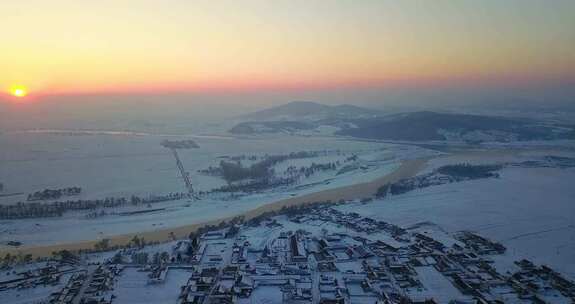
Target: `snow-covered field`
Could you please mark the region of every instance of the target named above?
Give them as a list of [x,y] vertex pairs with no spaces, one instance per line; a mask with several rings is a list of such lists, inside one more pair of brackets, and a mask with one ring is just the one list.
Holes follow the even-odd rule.
[[575,189],[573,182],[575,178],[575,169],[537,168],[509,168],[501,171],[501,177],[434,186],[387,198],[367,204],[353,204],[336,207],[343,211],[352,212],[397,224],[404,227],[420,224],[438,225],[440,229],[450,232],[470,230],[500,242],[509,248],[508,253],[509,259],[516,257],[526,257],[538,263],[546,264],[575,279],[575,210]]
[[[180,149],[178,153],[186,169],[190,174],[196,190],[209,190],[225,184],[222,178],[200,174],[197,170],[217,165],[223,156],[247,155],[283,154],[302,151],[341,151],[341,155],[287,161],[276,165],[276,170],[281,170],[290,165],[305,166],[315,163],[324,163],[344,159],[350,155],[358,155],[355,169],[338,175],[336,170],[317,173],[295,185],[246,196],[233,200],[223,200],[219,197],[207,198],[191,203],[186,200],[157,203],[153,205],[152,209],[164,209],[154,212],[128,216],[110,215],[88,220],[83,212],[66,212],[62,217],[9,220],[0,220],[0,244],[16,240],[27,246],[46,245],[98,239],[120,234],[143,232],[198,223],[238,214],[281,199],[347,185],[370,181],[393,171],[399,164],[400,160],[430,154],[429,150],[414,147],[326,137],[297,137],[291,136],[259,138],[202,137],[192,137],[200,145],[199,149]],[[4,185],[4,196],[0,196],[0,204],[12,204],[19,201],[24,201],[27,194],[34,191],[75,186],[82,187],[82,194],[71,199],[90,199],[136,195],[165,194],[169,192],[184,192],[185,188],[173,156],[169,150],[159,144],[166,136],[127,133],[83,135],[69,135],[38,133],[6,133],[0,135],[0,180]],[[125,206],[116,208],[106,208],[105,212],[112,213],[146,209],[146,206]],[[23,193],[20,195],[5,195],[12,193]]]
[[[82,199],[129,195],[143,195],[185,191],[184,185],[171,152],[160,145],[162,140],[180,138],[153,135],[125,134],[65,135],[38,133],[2,133],[0,138],[0,183],[4,183],[4,191],[0,197],[1,205],[26,200],[26,194],[47,188],[82,187]],[[398,146],[326,137],[309,137],[277,136],[265,138],[198,137],[181,137],[192,138],[200,145],[200,149],[179,150],[179,155],[197,190],[208,190],[226,183],[222,179],[198,174],[197,170],[218,164],[221,156],[278,154],[305,151],[339,150],[345,152],[370,151]],[[24,193],[21,195],[7,195],[13,193]]]

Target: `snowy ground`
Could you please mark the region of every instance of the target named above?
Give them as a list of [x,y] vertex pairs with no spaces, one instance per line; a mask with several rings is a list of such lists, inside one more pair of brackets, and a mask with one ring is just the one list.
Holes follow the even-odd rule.
[[[345,296],[353,303],[373,303],[378,300],[376,289],[386,289],[389,293],[390,283],[400,277],[387,271],[384,279],[370,279],[376,290],[367,290],[360,283],[368,276],[364,265],[384,265],[387,258],[373,256],[365,258],[343,254],[350,249],[363,244],[362,239],[367,238],[383,241],[392,246],[402,247],[405,251],[397,253],[395,261],[407,265],[410,259],[403,255],[412,250],[405,250],[418,244],[422,241],[415,237],[415,233],[427,235],[455,251],[454,243],[463,248],[463,240],[454,238],[453,232],[462,229],[466,217],[472,230],[478,231],[480,235],[489,237],[491,229],[483,229],[474,217],[461,214],[461,208],[453,208],[455,213],[443,215],[452,217],[458,221],[452,225],[441,222],[443,209],[438,201],[424,201],[410,193],[387,200],[370,203],[350,203],[343,205],[317,208],[294,216],[281,215],[266,219],[256,226],[242,226],[235,237],[222,239],[200,238],[201,247],[206,246],[198,267],[222,267],[229,264],[233,246],[248,241],[248,261],[251,269],[257,269],[256,277],[267,276],[263,273],[283,274],[277,266],[278,261],[290,261],[290,255],[285,236],[297,230],[301,231],[308,254],[308,266],[312,273],[296,276],[296,285],[310,286],[312,294],[330,296],[334,292],[324,291],[318,281],[323,276],[337,279],[339,286],[345,287]],[[114,303],[176,303],[181,288],[192,274],[192,265],[184,263],[170,265],[165,282],[152,285],[148,283],[148,272],[142,272],[137,265],[128,265],[120,275],[114,279],[114,289],[110,292],[116,296]],[[423,257],[414,253],[413,258],[421,261],[421,265],[414,265],[412,278],[418,282],[401,288],[402,292],[413,300],[422,300],[433,298],[439,303],[447,303],[455,299],[469,302],[472,296],[462,294],[447,275],[431,265],[438,263],[432,256],[444,255],[443,251],[436,251]],[[563,274],[569,274],[564,267],[545,262],[545,253],[538,253],[543,259],[535,257],[524,251],[520,251],[507,239],[494,236],[509,248],[506,254],[481,256],[487,261],[494,260],[493,266],[503,275],[508,270],[515,272],[519,269],[512,261],[526,258],[548,264]],[[365,230],[369,225],[354,214],[340,213],[335,217],[333,209],[358,213],[387,221],[392,224],[403,223],[410,233],[401,238],[405,241],[398,243],[386,229]],[[238,299],[237,303],[282,303],[282,285],[257,284],[249,298]],[[334,262],[337,271],[316,272],[315,263],[311,253],[321,237],[327,239],[333,247],[326,250],[338,257]],[[0,292],[0,298],[7,299],[8,303],[29,303],[46,298],[49,293],[43,286],[28,291],[8,290]],[[177,241],[124,251],[124,263],[131,262],[127,259],[134,251],[147,252],[150,256],[160,252],[175,254],[172,250]],[[490,287],[490,294],[507,303],[529,303],[517,298],[517,292],[508,286]],[[455,263],[461,272],[466,267],[465,273],[483,277],[486,285],[493,283],[493,277],[485,272],[479,271],[478,264]],[[549,303],[570,303],[556,289],[540,289],[537,294]],[[85,255],[85,262],[103,262],[113,256],[114,252]],[[513,169],[504,172],[503,178],[482,181],[494,181],[509,185],[513,180],[515,171],[526,169]],[[271,256],[279,256],[277,261],[262,262],[262,251],[266,246],[272,251]],[[465,189],[470,186],[484,192],[497,189],[478,185],[475,181],[463,183]],[[16,266],[13,271],[20,272],[40,266],[34,264]],[[416,210],[431,215],[427,216],[438,224],[420,220]],[[420,204],[427,204],[416,209],[408,202],[415,197]],[[465,206],[470,200],[459,196],[458,201]],[[211,257],[221,257],[221,262],[212,262]],[[563,170],[564,174],[574,174],[574,170]],[[454,192],[436,191],[429,195]],[[287,267],[294,270],[294,264],[287,262]],[[445,186],[425,188],[422,192]],[[518,225],[518,229],[527,229],[531,227]],[[512,220],[509,230],[517,226]],[[484,196],[478,203],[485,205]],[[336,287],[331,286],[323,286],[328,290]],[[399,210],[394,215],[391,210]],[[76,265],[80,269],[86,265]],[[436,206],[435,212],[429,210]],[[546,242],[537,242],[543,246]],[[513,219],[508,213],[507,218]]]
[[[575,279],[575,206],[572,202],[575,195],[575,169],[535,168],[509,168],[502,170],[500,179],[488,179],[431,187],[368,204],[359,204],[337,207],[348,212],[355,212],[394,223],[405,227],[421,223],[432,223],[447,231],[472,230],[503,243],[509,250],[510,259],[516,256],[529,258],[536,262],[547,264]],[[399,160],[431,154],[414,146],[386,144],[329,137],[270,136],[249,138],[205,137],[191,137],[199,143],[200,149],[180,150],[179,154],[197,189],[205,191],[225,183],[219,178],[198,174],[197,170],[216,164],[221,156],[277,154],[302,151],[337,150],[358,154],[360,168],[338,176],[331,172],[314,175],[303,183],[287,189],[276,189],[230,201],[215,199],[207,199],[190,204],[186,200],[155,204],[152,208],[166,208],[160,211],[132,216],[113,215],[95,219],[86,219],[82,213],[70,212],[59,218],[0,220],[0,244],[14,240],[20,241],[25,245],[46,245],[96,239],[125,233],[142,232],[202,222],[238,214],[280,199],[346,185],[369,181],[384,175],[398,166]],[[108,196],[159,194],[184,191],[173,155],[159,144],[166,137],[141,134],[104,134],[72,136],[37,133],[0,133],[0,180],[4,185],[3,195],[13,193],[27,193],[47,188],[79,186],[85,190],[80,198],[100,198]],[[484,163],[520,161],[547,154],[549,152],[524,152],[519,155],[472,153],[433,159],[428,166],[428,171],[445,164],[463,162]],[[277,165],[278,170],[290,165],[309,165],[313,160],[317,163],[336,161],[338,157],[326,157],[322,159],[295,160]],[[24,199],[24,195],[0,196],[0,204],[10,204]],[[133,207],[125,207],[110,211],[120,212]],[[271,236],[261,236],[263,242]]]
[[[82,187],[82,195],[77,197],[82,199],[103,198],[108,196],[143,195],[185,191],[183,182],[171,152],[160,145],[161,140],[180,138],[151,135],[136,135],[132,133],[111,135],[61,135],[38,133],[1,133],[0,138],[0,182],[4,184],[4,190],[0,196],[0,204],[8,204],[26,200],[26,194],[47,188]],[[197,173],[197,170],[219,163],[221,156],[279,154],[303,151],[339,150],[347,153],[373,151],[385,148],[402,153],[404,147],[394,145],[334,138],[335,137],[308,137],[278,136],[267,138],[196,137],[191,136],[182,138],[192,138],[200,145],[200,149],[179,150],[180,157],[186,169],[190,174],[196,190],[208,190],[226,183],[221,179]],[[409,150],[421,150],[409,146]],[[9,194],[23,193],[21,196]]]
[[510,260],[514,256],[526,257],[538,263],[546,264],[575,279],[575,205],[573,201],[575,194],[573,183],[575,179],[575,169],[537,168],[533,169],[519,168],[503,169],[500,179],[485,179],[437,186],[421,189],[368,204],[353,204],[336,207],[342,211],[352,212],[397,224],[406,227],[422,223],[438,225],[441,229],[451,232],[466,230],[475,231],[486,237],[499,241],[509,248],[508,253]]
[[[367,182],[387,174],[397,167],[400,160],[430,154],[429,150],[414,147],[325,137],[301,137],[285,136],[269,138],[245,138],[205,137],[193,138],[200,145],[199,149],[179,150],[180,157],[191,177],[197,190],[208,190],[225,184],[222,179],[197,173],[197,169],[204,169],[211,165],[216,165],[222,156],[245,155],[283,154],[292,152],[334,150],[342,151],[341,155],[295,160],[278,164],[278,170],[290,165],[309,165],[313,162],[325,163],[344,158],[352,154],[358,154],[357,168],[346,173],[337,175],[337,170],[317,173],[294,186],[242,197],[235,200],[223,200],[219,197],[209,198],[190,203],[185,200],[153,204],[152,208],[165,210],[130,216],[110,215],[94,219],[85,218],[86,212],[67,212],[62,217],[9,220],[0,220],[0,245],[9,241],[17,240],[26,245],[46,245],[98,239],[120,234],[149,231],[198,223],[238,214],[281,199],[361,182]],[[6,133],[0,135],[0,146],[9,148],[0,150],[0,182],[4,183],[4,194],[25,193],[13,196],[0,196],[0,203],[9,204],[24,200],[27,193],[47,188],[78,186],[83,188],[82,195],[74,198],[90,199],[111,196],[121,196],[155,194],[184,191],[184,187],[171,152],[159,144],[165,138],[161,136],[127,134],[61,135],[38,133]],[[126,206],[118,208],[106,208],[105,212],[112,213],[146,209],[145,205],[137,207]]]
[[176,303],[178,298],[181,286],[184,286],[191,275],[190,270],[180,269],[170,269],[167,274],[165,282],[158,284],[148,284],[148,276],[149,272],[141,272],[136,268],[126,268],[121,275],[114,289],[114,293],[117,297],[116,302],[129,304],[134,303]]
[[454,287],[452,283],[432,266],[415,267],[419,279],[424,287],[420,290],[414,290],[409,292],[409,295],[417,299],[425,299],[434,298],[439,303],[447,303],[451,300],[465,298],[458,289]]

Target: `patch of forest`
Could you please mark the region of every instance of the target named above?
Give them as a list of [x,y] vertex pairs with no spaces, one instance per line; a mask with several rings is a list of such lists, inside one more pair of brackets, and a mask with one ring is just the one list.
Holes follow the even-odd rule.
[[41,191],[37,191],[27,196],[27,201],[48,200],[54,199],[58,199],[64,196],[70,196],[79,195],[83,189],[79,187],[67,187],[69,188],[53,189],[46,189]]
[[[276,174],[274,170],[270,170],[269,173],[261,176],[243,180],[233,183],[229,182],[227,185],[214,189],[207,193],[232,193],[236,192],[251,193],[279,187],[292,185],[300,181],[304,178],[307,178],[319,171],[323,171],[336,170],[340,164],[337,162],[330,162],[321,164],[313,163],[308,166],[304,166],[300,167],[290,166],[280,175]],[[200,193],[200,195],[207,194],[205,193]]]
[[473,165],[466,163],[462,163],[464,164],[447,165],[437,168],[437,173],[443,174],[458,179],[474,179],[494,177],[498,174],[495,172],[501,169],[503,165]]
[[[198,172],[203,174],[222,177],[228,184],[207,192],[199,192],[200,196],[212,193],[251,193],[294,184],[318,172],[328,171],[338,169],[342,164],[341,160],[323,163],[317,163],[313,162],[309,165],[305,166],[289,166],[279,173],[274,166],[284,161],[295,159],[314,158],[332,154],[341,155],[341,151],[303,151],[301,152],[293,152],[288,154],[272,155],[264,155],[264,157],[240,155],[242,156],[227,157],[219,162],[219,166],[211,166]],[[353,156],[345,159],[343,162],[353,161],[357,160],[357,156]],[[248,165],[245,164],[247,160]]]
[[498,171],[502,169],[503,165],[496,164],[492,165],[475,165],[467,163],[448,165],[440,167],[429,173],[405,179],[400,180],[394,183],[386,184],[378,188],[376,193],[376,197],[383,198],[389,194],[396,195],[406,193],[416,189],[445,184],[470,180],[486,178],[494,178],[499,177]]
[[[251,179],[254,180],[260,180],[270,178],[274,175],[273,166],[283,161],[297,159],[312,158],[327,155],[329,151],[301,151],[287,154],[269,155],[265,155],[262,159],[258,161],[256,156],[238,156],[229,158],[229,160],[221,160],[218,166],[215,167],[211,166],[203,170],[199,170],[199,172],[204,174],[222,177],[226,182],[230,183],[238,181]],[[245,166],[242,164],[242,160],[247,160],[254,161],[250,166]]]
[[166,148],[180,149],[184,149],[199,148],[198,144],[192,140],[176,140],[172,141],[168,140],[163,140],[161,143],[162,146]]

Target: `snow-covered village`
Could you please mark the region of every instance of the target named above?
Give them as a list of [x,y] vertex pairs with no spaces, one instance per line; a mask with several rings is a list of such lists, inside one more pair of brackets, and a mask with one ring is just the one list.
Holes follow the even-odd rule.
[[217,226],[208,227],[190,235],[187,240],[176,240],[160,244],[148,244],[144,238],[135,237],[123,248],[111,251],[103,240],[98,251],[78,255],[67,251],[56,252],[54,259],[34,263],[3,273],[0,286],[4,300],[15,303],[48,297],[47,303],[320,303],[445,303],[452,301],[459,303],[571,303],[575,297],[575,284],[554,269],[517,256],[509,255],[505,246],[475,233],[462,231],[452,235],[427,222],[407,228],[339,209],[348,203],[342,202],[335,205],[328,203],[290,208],[256,217],[246,221],[239,217]]

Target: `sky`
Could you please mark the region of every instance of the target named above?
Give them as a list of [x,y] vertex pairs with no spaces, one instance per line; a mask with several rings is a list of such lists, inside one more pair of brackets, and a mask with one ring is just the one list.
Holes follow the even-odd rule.
[[287,90],[372,90],[376,88],[425,88],[491,86],[508,87],[559,86],[575,82],[575,1],[569,0],[496,0],[422,1],[347,0],[110,0],[20,0],[0,2],[0,34],[1,38],[0,85],[4,90],[15,85],[25,86],[32,95],[95,94],[138,94],[172,92],[214,92],[218,94],[233,92]]

